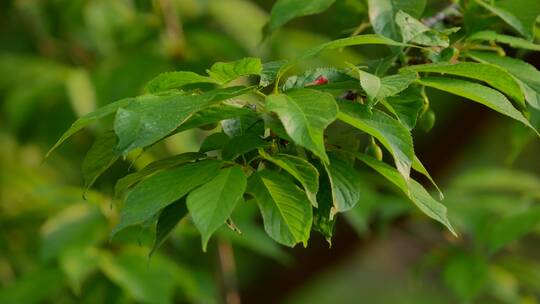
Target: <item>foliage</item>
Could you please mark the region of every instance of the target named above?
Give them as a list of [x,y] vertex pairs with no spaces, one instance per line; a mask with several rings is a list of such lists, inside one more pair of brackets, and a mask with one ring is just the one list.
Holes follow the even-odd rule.
[[[202,6],[198,1],[158,1],[160,5],[138,4],[137,8],[103,1],[73,4],[87,7],[84,13],[95,53],[110,60],[91,75],[62,63],[44,61],[14,69],[20,76],[0,80],[0,85],[10,89],[5,108],[16,132],[32,121],[32,96],[66,85],[70,102],[79,117],[46,154],[47,161],[55,162],[57,149],[70,137],[77,143],[83,128],[96,135],[92,145],[85,141],[80,149],[64,145],[61,150],[87,151],[83,161],[73,156],[69,164],[82,163],[82,189],[59,190],[43,199],[75,202],[46,213],[42,233],[41,259],[57,261],[75,293],[90,298],[91,291],[80,288],[89,277],[106,277],[137,302],[171,303],[177,287],[188,302],[211,302],[217,290],[204,291],[210,273],[175,260],[157,250],[180,230],[200,236],[203,251],[211,250],[223,240],[284,262],[288,257],[278,245],[307,247],[317,232],[331,244],[338,220],[345,219],[362,234],[370,211],[392,207],[378,205],[385,195],[400,203],[389,215],[413,212],[410,205],[451,232],[450,243],[472,238],[473,254],[450,244],[431,254],[431,263],[446,261],[441,277],[460,300],[473,300],[484,291],[494,269],[514,269],[524,266],[508,257],[490,260],[496,253],[537,228],[540,218],[536,178],[511,171],[477,171],[456,180],[443,194],[418,156],[414,144],[422,129],[429,131],[435,124],[434,100],[443,93],[455,95],[454,99],[477,103],[522,125],[517,136],[525,142],[539,135],[540,72],[516,55],[540,50],[534,39],[540,8],[535,1],[456,1],[443,11],[443,20],[429,18],[442,8],[426,0],[336,1],[278,0],[268,15],[252,2],[236,0],[230,4],[262,18],[249,24],[214,1]],[[287,29],[295,18],[331,13],[344,6],[354,13],[358,27],[336,37],[332,27],[333,40],[319,39]],[[462,200],[494,200],[501,180],[508,180],[509,190],[525,197],[513,214],[500,211],[497,203],[469,211]],[[52,284],[48,294],[26,292],[37,278],[32,273],[15,282],[10,292],[0,292],[0,302],[40,302],[64,287]],[[189,19],[189,2],[194,11],[220,22],[230,37],[186,27],[186,37],[179,34],[178,10]],[[193,149],[169,149],[176,137],[200,135]],[[159,27],[151,28],[154,13],[171,36],[164,47],[156,38]],[[153,53],[158,44],[168,56],[190,62],[179,69]],[[131,54],[119,70],[114,60],[123,60],[122,51],[145,43],[143,55]],[[47,265],[37,275],[57,282],[63,273]],[[295,34],[307,42],[289,56],[285,47]],[[17,56],[1,54],[0,65],[9,66]],[[423,184],[426,179],[440,192],[437,200]],[[511,187],[511,179],[520,179],[527,188]],[[495,226],[486,223],[492,214],[502,218]],[[183,6],[169,17],[166,5]],[[47,181],[37,177],[36,185],[47,188]],[[150,248],[134,248],[133,238]],[[125,82],[133,82],[136,89],[122,89]],[[24,91],[28,81],[35,82],[31,92]],[[107,25],[98,24],[100,15],[107,16]],[[84,193],[87,202],[80,202],[75,193]],[[514,300],[519,296],[515,294],[495,297]],[[88,94],[94,81],[101,86]],[[18,147],[13,147],[9,157],[17,155]],[[125,297],[105,292],[103,297]],[[489,199],[477,194],[489,190]],[[135,171],[117,169],[134,165]],[[122,245],[105,245],[109,239]],[[28,103],[27,109],[17,108],[20,103]]]

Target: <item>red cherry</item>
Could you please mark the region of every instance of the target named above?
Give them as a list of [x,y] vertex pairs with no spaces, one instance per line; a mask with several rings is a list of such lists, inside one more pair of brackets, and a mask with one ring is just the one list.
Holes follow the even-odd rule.
[[314,81],[314,85],[323,85],[328,83],[329,81],[326,77],[322,76],[320,76]]

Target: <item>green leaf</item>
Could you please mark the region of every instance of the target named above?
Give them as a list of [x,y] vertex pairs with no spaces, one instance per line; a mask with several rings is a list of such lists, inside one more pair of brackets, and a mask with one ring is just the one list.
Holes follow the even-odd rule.
[[361,45],[377,45],[400,46],[412,46],[407,44],[401,43],[383,36],[374,34],[368,34],[364,35],[361,35],[339,39],[328,42],[312,48],[307,51],[297,58],[297,60],[304,60],[318,55],[320,52],[329,50],[340,49],[345,47]]
[[397,40],[400,37],[398,28],[395,22],[395,16],[400,10],[405,12],[415,18],[420,18],[426,5],[426,0],[368,0],[369,10],[369,17],[375,33]]
[[464,97],[484,105],[502,114],[521,122],[528,127],[538,133],[525,117],[516,109],[513,106],[507,98],[499,92],[488,87],[475,83],[457,79],[441,77],[424,77],[418,81],[419,84],[448,92],[460,96]]
[[359,75],[360,84],[362,88],[366,93],[369,100],[369,105],[371,106],[375,104],[378,100],[378,96],[381,88],[381,79],[377,76],[361,70],[357,68],[356,69]]
[[334,228],[337,218],[333,212],[335,208],[334,205],[333,192],[329,176],[324,168],[320,167],[321,172],[319,180],[320,188],[317,194],[318,207],[314,209],[312,229],[321,233],[331,246],[331,239],[334,233]]
[[210,135],[205,138],[200,147],[199,152],[203,153],[216,150],[220,150],[224,148],[229,142],[230,141],[230,137],[225,134],[226,133],[215,133]]
[[207,244],[212,234],[229,218],[237,203],[241,199],[246,187],[247,179],[240,166],[235,166],[223,169],[212,180],[193,191],[187,197],[186,202],[189,212],[195,225],[201,234],[203,251],[206,252]]
[[189,152],[185,153],[166,158],[153,162],[149,164],[139,171],[129,174],[118,180],[115,186],[115,195],[117,196],[131,186],[149,176],[159,171],[174,167],[182,164],[188,162],[202,158],[203,158],[207,155],[200,153]]
[[285,154],[268,155],[263,149],[259,149],[259,154],[265,159],[273,163],[286,171],[301,183],[309,199],[313,206],[317,207],[317,202],[316,197],[319,186],[319,174],[316,168],[306,160],[296,156]]
[[383,162],[379,161],[374,158],[364,154],[356,153],[355,156],[360,160],[376,171],[395,185],[406,194],[409,199],[424,213],[433,219],[439,222],[448,228],[455,236],[457,234],[448,219],[446,207],[431,197],[429,193],[417,182],[411,179],[407,180],[402,176],[393,168]]
[[358,202],[361,196],[360,189],[362,188],[361,177],[351,164],[341,159],[334,153],[329,154],[330,159],[330,163],[324,165],[328,175],[332,192],[332,198],[333,206],[330,212],[330,218],[333,219],[336,213],[348,211],[353,208]]
[[293,60],[281,67],[278,73],[276,81],[276,87],[284,73],[298,63],[302,61],[316,56],[325,51],[345,48],[345,47],[361,45],[377,45],[400,46],[407,46],[414,47],[414,46],[398,42],[383,36],[374,34],[368,34],[366,35],[361,35],[339,39],[327,42],[319,45],[308,50]]
[[236,61],[230,62],[218,62],[213,65],[207,72],[210,76],[218,82],[222,84],[226,84],[236,79],[241,76],[256,75],[260,75],[262,71],[263,67],[260,58],[247,57]]
[[113,131],[109,131],[98,136],[86,155],[82,165],[82,172],[84,180],[84,185],[85,191],[90,188],[100,175],[108,169],[119,157],[113,152],[117,144],[117,139],[116,135]]
[[410,133],[403,125],[386,114],[376,109],[372,109],[372,113],[365,105],[343,101],[339,103],[340,111],[338,117],[342,121],[371,135],[377,139],[390,151],[394,158],[397,169],[405,178],[409,178],[410,170],[414,158],[413,142]]
[[[326,88],[330,85],[333,85],[337,83],[345,83],[356,80],[349,76],[343,71],[339,70],[335,68],[317,68],[308,70],[301,74],[288,77],[282,87],[282,91],[287,91],[293,89],[297,89],[306,87],[311,86],[315,86],[319,90],[322,88]],[[317,84],[316,81],[322,78],[326,79],[328,84]]]
[[283,94],[269,95],[267,98],[267,110],[277,113],[288,135],[293,139],[295,143],[308,149],[324,161],[328,163],[328,158],[324,144],[323,134],[326,127],[336,119],[338,108],[332,95],[309,89],[298,89]]
[[118,110],[115,120],[114,127],[115,132],[118,136],[119,142],[116,150],[118,154],[126,154],[135,149],[145,147],[152,144],[173,132],[177,128],[189,118],[192,114],[220,101],[244,94],[252,90],[252,88],[236,87],[214,90],[198,95],[188,95],[172,94],[164,96],[145,95],[125,107]]
[[421,93],[419,89],[415,87],[411,87],[406,90],[395,96],[389,97],[384,101],[382,103],[398,120],[400,122],[410,130],[411,130],[415,127],[418,118],[423,108],[424,102],[424,98]]
[[100,119],[110,115],[117,111],[117,109],[121,107],[125,107],[136,100],[138,98],[127,98],[109,104],[81,117],[74,122],[71,126],[61,137],[47,153],[45,156],[45,159],[49,157],[52,152],[57,148],[66,140],[73,135],[85,127],[95,122]]
[[382,99],[394,96],[407,89],[414,81],[418,79],[418,75],[413,72],[404,72],[397,74],[388,76],[381,78],[381,86],[377,96],[378,99]]
[[419,65],[410,66],[405,68],[406,71],[412,70],[418,72],[440,73],[465,77],[482,81],[488,84],[494,88],[504,93],[518,102],[524,107],[525,103],[524,97],[520,86],[514,78],[514,77],[504,70],[494,65],[489,64],[466,62],[462,62],[454,64],[448,63],[443,63]]
[[258,136],[250,133],[246,134],[235,137],[232,138],[227,145],[223,148],[222,155],[223,159],[228,160],[233,160],[241,155],[251,151],[266,147],[268,144]]
[[482,0],[476,0],[476,2],[499,17],[520,34],[529,40],[533,40],[534,36],[534,28],[537,18],[540,14],[540,2],[534,1],[496,1],[493,5],[486,3]]
[[263,87],[267,87],[275,81],[279,71],[283,65],[284,66],[287,62],[288,61],[283,60],[279,60],[281,61],[274,61],[268,62],[263,64],[263,68],[261,74],[259,85]]
[[536,230],[536,229],[540,223],[540,207],[534,206],[526,210],[493,222],[487,244],[491,253],[494,253],[510,243]]
[[120,221],[113,231],[112,235],[129,226],[140,224],[151,218],[161,210],[175,201],[183,197],[196,187],[209,181],[218,173],[222,162],[215,160],[204,160],[193,163],[184,165],[180,167],[159,172],[146,179],[137,185],[127,196],[120,214]]
[[436,183],[427,170],[415,154],[413,162],[412,167],[415,171],[420,173],[426,177],[432,184],[436,189],[438,191],[440,200],[444,200],[444,195],[443,193]]
[[[395,17],[396,24],[399,28],[403,38],[403,42],[408,43],[410,42],[416,44],[426,46],[436,46],[445,48],[449,46],[449,37],[443,33],[433,30],[425,25],[421,22],[410,15],[400,10]],[[456,31],[453,28],[450,32]]]
[[519,84],[524,92],[525,98],[529,104],[536,109],[540,109],[540,72],[532,65],[521,60],[512,58],[499,56],[494,54],[483,52],[469,52],[465,54],[477,61],[496,65],[504,69],[517,78]]
[[336,0],[278,0],[272,7],[270,19],[266,27],[266,32],[272,32],[285,24],[291,20],[296,18],[320,13],[328,9]]
[[492,31],[481,31],[474,34],[467,38],[467,41],[485,41],[501,43],[506,44],[514,48],[519,48],[523,49],[536,51],[540,51],[540,45],[521,38],[516,37],[502,34]]
[[208,107],[194,114],[184,123],[173,132],[176,133],[195,128],[210,124],[217,123],[224,120],[228,119],[237,118],[252,117],[256,117],[257,113],[254,111],[246,107],[240,107],[222,104],[222,105]]
[[175,71],[173,72],[169,72],[163,73],[159,75],[150,81],[146,86],[145,91],[149,93],[156,93],[178,88],[180,88],[186,85],[200,83],[216,83],[216,81],[209,77],[200,75],[196,73],[187,71]]
[[181,199],[166,207],[162,210],[156,224],[156,235],[149,255],[152,256],[157,249],[162,246],[179,222],[186,216],[188,212],[185,199]]
[[284,245],[292,247],[301,241],[306,246],[309,238],[313,217],[313,213],[311,204],[305,193],[300,189],[285,176],[275,171],[266,169],[251,175],[248,181],[248,192],[254,196],[260,208],[264,223],[265,231],[276,241]]

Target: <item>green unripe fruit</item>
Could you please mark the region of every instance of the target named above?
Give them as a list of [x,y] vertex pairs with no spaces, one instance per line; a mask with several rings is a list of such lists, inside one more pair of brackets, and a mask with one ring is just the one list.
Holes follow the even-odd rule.
[[425,132],[429,132],[433,127],[436,121],[436,116],[433,110],[430,109],[423,114],[420,119],[420,126]]
[[381,148],[373,141],[371,141],[369,145],[366,147],[365,152],[366,154],[371,156],[380,161],[382,161],[383,157],[383,152]]
[[210,123],[212,124],[208,124],[200,126],[199,129],[203,130],[208,131],[215,129],[218,125],[217,123]]

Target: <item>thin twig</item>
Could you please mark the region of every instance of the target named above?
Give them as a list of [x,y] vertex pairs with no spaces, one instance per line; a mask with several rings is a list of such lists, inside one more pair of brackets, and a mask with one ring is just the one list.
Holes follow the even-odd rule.
[[240,304],[241,300],[238,288],[236,274],[236,267],[234,258],[234,254],[232,245],[228,242],[221,239],[218,243],[218,253],[220,269],[222,288],[224,299],[226,304]]

